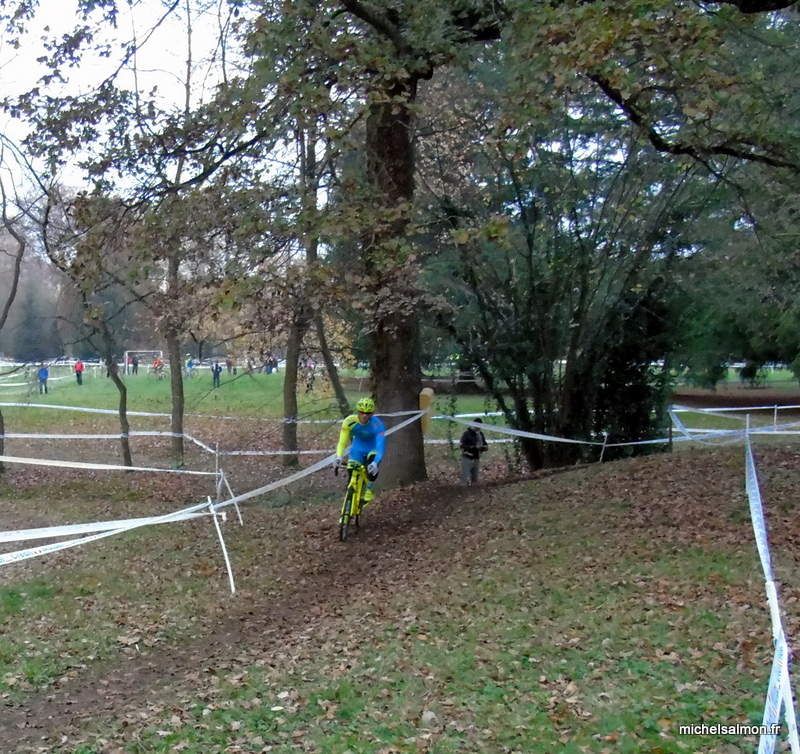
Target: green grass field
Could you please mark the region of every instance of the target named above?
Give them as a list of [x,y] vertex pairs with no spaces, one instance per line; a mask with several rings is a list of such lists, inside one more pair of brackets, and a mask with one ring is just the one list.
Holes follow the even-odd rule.
[[[186,413],[233,414],[279,417],[283,416],[282,397],[283,384],[282,373],[222,375],[220,389],[212,389],[210,373],[202,369],[194,378],[184,380]],[[41,395],[24,387],[4,389],[0,380],[0,401],[16,401],[24,399],[40,403],[75,405],[104,408],[115,408],[118,401],[118,393],[113,383],[105,378],[102,370],[93,370],[85,378],[83,386],[78,386],[72,376],[67,374],[63,367],[55,370],[55,380],[50,378],[48,395]],[[158,380],[144,374],[124,376],[128,392],[128,410],[169,412],[170,408],[170,388],[168,379]],[[299,390],[298,397],[301,416],[324,415],[337,416],[333,393],[323,385],[309,393]],[[438,395],[436,401],[437,412],[448,412],[453,406],[457,412],[495,410],[493,403],[480,396],[458,396],[453,405],[446,395]],[[349,397],[352,403],[367,390],[367,378],[363,392],[349,391]],[[21,380],[14,374],[6,382]]]
[[[258,421],[279,420],[283,416],[282,373],[223,375],[220,389],[212,389],[210,373],[202,369],[195,378],[184,380],[186,416],[238,416]],[[47,394],[29,393],[26,388],[3,389],[0,380],[0,402],[29,401],[35,403],[115,409],[118,401],[117,389],[100,368],[90,370],[83,386],[78,386],[65,367],[56,367]],[[75,430],[112,431],[117,423],[113,416],[102,418],[95,415],[26,408],[5,408],[9,431],[54,431],[68,424]],[[129,411],[170,412],[170,388],[168,379],[158,380],[143,373],[126,377]],[[335,418],[339,415],[331,390],[321,380],[311,393],[299,392],[299,418],[315,419]],[[494,412],[498,408],[493,400],[485,396],[437,394],[433,410],[438,414]],[[679,414],[687,427],[709,429],[735,429],[744,425],[741,418],[692,412]],[[429,436],[434,439],[457,439],[463,430],[463,426],[443,421],[434,421]],[[166,420],[131,417],[133,428],[165,428]],[[769,411],[752,414],[752,425],[768,425],[774,420]],[[504,417],[486,417],[486,424],[505,424]],[[352,405],[362,394],[351,390],[348,395]],[[6,382],[21,379],[13,374]]]

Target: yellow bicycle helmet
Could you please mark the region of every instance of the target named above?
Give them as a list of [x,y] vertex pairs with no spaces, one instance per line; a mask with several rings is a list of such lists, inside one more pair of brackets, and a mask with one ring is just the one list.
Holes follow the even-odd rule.
[[368,397],[364,397],[358,401],[356,405],[356,409],[358,412],[369,413],[374,413],[375,409],[375,403],[373,399]]

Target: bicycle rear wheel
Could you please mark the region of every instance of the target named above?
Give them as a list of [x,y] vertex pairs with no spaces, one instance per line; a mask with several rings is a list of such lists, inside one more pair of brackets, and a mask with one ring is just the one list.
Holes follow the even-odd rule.
[[348,534],[353,507],[354,496],[354,492],[352,488],[348,488],[343,503],[340,518],[339,538],[342,542],[346,541]]

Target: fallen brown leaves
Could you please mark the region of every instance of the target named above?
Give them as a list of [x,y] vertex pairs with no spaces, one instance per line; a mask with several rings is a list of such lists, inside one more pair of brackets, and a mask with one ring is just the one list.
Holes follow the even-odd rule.
[[[256,667],[275,680],[271,698],[253,697],[243,703],[290,715],[308,701],[280,683],[286,673],[317,657],[340,657],[325,670],[329,678],[346,678],[360,654],[349,639],[354,626],[378,634],[388,625],[407,643],[437,646],[441,641],[419,610],[442,611],[468,629],[473,605],[436,591],[435,583],[476,572],[490,579],[492,570],[512,568],[533,595],[548,588],[536,576],[548,562],[559,563],[559,542],[574,541],[583,531],[602,532],[608,545],[600,552],[579,556],[565,566],[574,577],[566,592],[602,576],[619,592],[633,591],[645,607],[679,629],[685,613],[720,593],[742,616],[765,609],[746,506],[740,448],[681,452],[591,467],[514,486],[486,486],[467,491],[440,480],[383,494],[365,518],[365,529],[344,547],[335,540],[336,502],[324,506],[311,502],[324,493],[334,502],[340,485],[324,474],[311,479],[283,509],[245,508],[246,528],[225,527],[241,593],[235,601],[227,597],[216,543],[206,523],[194,522],[157,537],[141,536],[108,544],[91,554],[63,555],[53,564],[26,567],[26,573],[44,572],[54,579],[85,557],[102,567],[90,594],[75,602],[75,610],[112,630],[116,649],[99,663],[76,652],[75,665],[49,690],[31,693],[0,728],[0,742],[14,740],[34,747],[44,734],[61,741],[60,730],[70,730],[70,744],[81,739],[72,723],[81,718],[120,719],[122,741],[148,721],[162,719],[165,733],[186,723],[189,707],[201,701],[207,717],[219,707],[219,672],[231,687],[247,684],[247,668]],[[800,518],[793,509],[800,483],[796,452],[767,446],[758,452],[771,537],[779,569],[800,562]],[[714,571],[700,584],[680,577],[652,577],[647,564],[671,551],[679,559],[696,547],[734,546],[752,548],[754,566],[752,583],[731,583]],[[196,480],[126,475],[120,480],[89,479],[115,499],[102,512],[127,516],[162,511],[164,502],[184,502],[196,493]],[[568,741],[571,723],[592,715],[580,683],[566,676],[540,676],[548,716]],[[428,708],[423,701],[408,708],[409,722],[418,728],[421,751],[451,723],[491,748],[491,736],[448,712],[456,701]],[[14,471],[7,483],[29,494],[54,485],[76,493],[66,504],[71,514],[88,512],[98,497],[84,498],[78,473],[25,471]],[[749,668],[763,664],[765,630],[742,630],[737,642],[712,646],[722,662]],[[561,652],[575,651],[586,638],[582,625],[562,626],[555,615],[540,620],[538,627]],[[678,665],[699,661],[704,653],[667,645],[641,647],[652,661]],[[42,497],[3,512],[9,519],[42,522],[52,512]],[[136,580],[138,594],[111,599],[101,582],[107,578]],[[782,586],[790,636],[798,627],[798,590]],[[505,670],[492,667],[493,647],[475,655],[493,681],[502,684]],[[321,720],[335,720],[340,703],[321,699],[316,702]],[[250,473],[282,474],[280,464],[251,461]],[[186,577],[164,583],[164,557]],[[417,670],[422,687],[436,685],[436,668]],[[42,623],[35,629],[58,643],[60,627]],[[590,607],[615,619],[613,599]],[[42,726],[19,731],[26,718]],[[538,530],[529,525],[531,510],[536,510]],[[608,656],[622,651],[609,639]],[[248,745],[261,746],[265,740],[250,736]],[[414,594],[413,604],[402,607],[405,594]],[[400,704],[385,687],[386,703]],[[433,475],[443,481],[448,470],[441,468]],[[503,606],[492,606],[500,623]],[[172,613],[170,601],[184,604]],[[22,682],[13,674],[7,686]],[[613,733],[603,739],[613,745]]]

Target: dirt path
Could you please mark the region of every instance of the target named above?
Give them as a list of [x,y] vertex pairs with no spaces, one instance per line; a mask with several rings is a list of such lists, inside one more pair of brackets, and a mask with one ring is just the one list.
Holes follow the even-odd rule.
[[675,390],[672,396],[672,403],[704,408],[743,406],[779,406],[800,405],[800,391],[795,383],[782,389],[778,388],[751,388],[740,385],[724,385],[714,391],[698,388],[683,386]]
[[197,639],[145,652],[137,663],[127,661],[102,669],[95,669],[59,685],[50,688],[21,705],[6,706],[0,719],[0,751],[53,752],[60,744],[73,746],[88,724],[119,719],[173,699],[182,690],[195,690],[199,674],[210,673],[244,654],[268,655],[277,649],[285,650],[292,637],[320,621],[336,620],[342,611],[340,600],[343,573],[347,573],[348,595],[359,595],[358,587],[368,582],[373,593],[394,589],[397,584],[413,583],[414,575],[431,565],[441,544],[452,541],[452,521],[463,508],[485,505],[486,487],[473,490],[433,483],[417,486],[412,499],[402,495],[398,503],[388,494],[381,509],[368,518],[373,523],[344,545],[336,541],[328,524],[315,525],[299,545],[305,565],[302,583],[289,587],[277,598],[255,601],[233,600],[226,618]]

